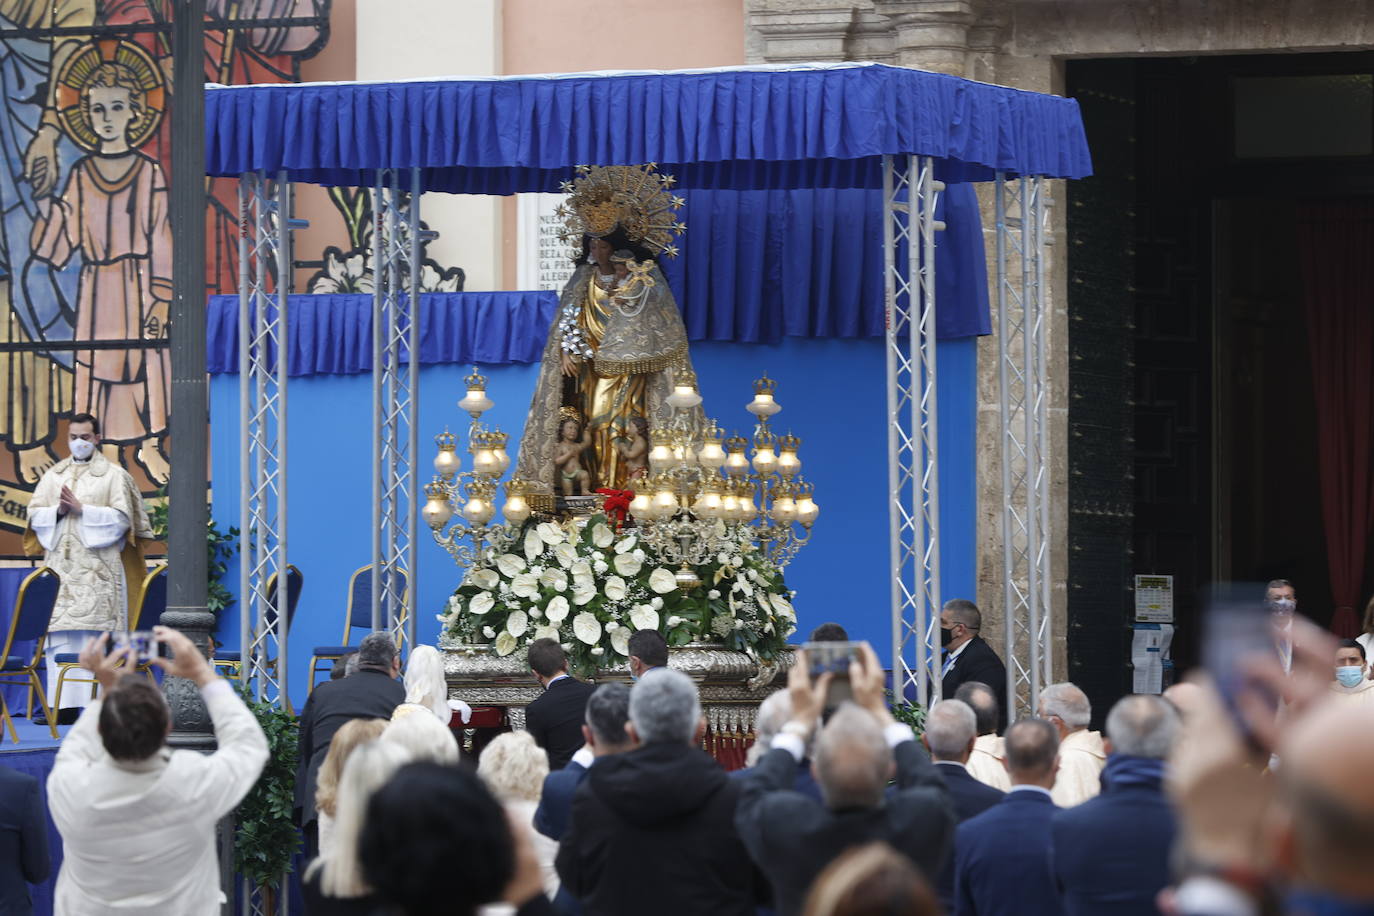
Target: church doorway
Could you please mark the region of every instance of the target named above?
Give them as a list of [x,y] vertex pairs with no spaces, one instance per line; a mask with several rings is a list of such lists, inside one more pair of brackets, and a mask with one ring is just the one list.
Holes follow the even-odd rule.
[[[1336,468],[1330,426],[1351,404],[1329,395],[1332,371],[1346,372],[1339,333],[1314,328],[1313,277],[1340,271],[1338,246],[1323,244],[1374,213],[1374,53],[1351,53],[1068,61],[1065,87],[1082,105],[1096,175],[1068,189],[1070,359],[1068,636],[1069,678],[1089,691],[1099,723],[1113,700],[1132,690],[1131,648],[1135,574],[1173,575],[1176,628],[1172,654],[1178,671],[1197,663],[1201,589],[1211,582],[1292,579],[1299,590],[1299,609],[1325,626],[1335,611],[1322,483],[1374,475],[1374,468]],[[1345,563],[1358,618],[1374,586],[1374,552],[1367,541],[1362,555]],[[1369,404],[1374,374],[1350,372]],[[1351,293],[1350,307],[1374,311],[1374,296]]]

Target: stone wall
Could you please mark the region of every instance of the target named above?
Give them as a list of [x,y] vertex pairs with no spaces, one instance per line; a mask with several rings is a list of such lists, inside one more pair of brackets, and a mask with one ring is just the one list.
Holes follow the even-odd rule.
[[[1071,58],[1361,50],[1374,48],[1374,5],[1365,0],[857,0],[746,0],[746,58],[752,63],[869,60],[930,70],[1033,91],[1060,93],[1063,86],[1063,60]],[[1067,459],[1068,364],[1067,253],[1063,244],[1066,206],[1072,203],[1072,184],[1053,182],[1048,280],[1047,336],[1051,388],[1049,462],[1051,476],[1054,669],[1057,678],[1067,670],[1065,653],[1068,492]],[[979,581],[976,599],[985,612],[985,632],[997,646],[1001,643],[1004,591],[1002,579],[1001,498],[996,339],[992,336],[979,342],[979,453],[987,457],[979,469]],[[991,188],[980,189],[990,260],[994,249]]]

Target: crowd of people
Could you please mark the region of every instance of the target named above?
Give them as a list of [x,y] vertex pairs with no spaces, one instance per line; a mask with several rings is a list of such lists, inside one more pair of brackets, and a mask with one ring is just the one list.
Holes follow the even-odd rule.
[[[1335,640],[1293,613],[1292,585],[1276,581],[1267,594],[1273,647],[1235,659],[1224,683],[1201,674],[1158,695],[1126,695],[1096,721],[1088,695],[1070,682],[1042,688],[1034,715],[1005,717],[998,685],[976,680],[1001,668],[970,601],[951,602],[942,612],[944,698],[929,707],[920,736],[892,715],[886,674],[871,647],[858,643],[847,671],[814,674],[801,650],[783,689],[762,703],[746,768],[728,773],[701,748],[706,727],[697,686],[668,665],[668,648],[657,631],[637,631],[630,642],[632,683],[584,684],[569,676],[566,654],[554,640],[536,640],[527,659],[545,692],[527,710],[529,729],[500,734],[473,760],[462,754],[452,726],[464,713],[448,701],[437,650],[416,646],[401,680],[397,648],[384,632],[368,635],[337,677],[315,688],[300,717],[295,817],[305,837],[304,902],[308,914],[522,914],[778,914],[782,916],[957,916],[1140,914],[1239,916],[1374,913],[1374,797],[1366,775],[1374,766],[1374,684],[1361,642]],[[252,787],[267,758],[267,743],[252,714],[183,635],[158,628],[172,655],[153,663],[198,685],[215,725],[219,748],[209,755],[165,747],[171,719],[162,694],[145,679],[124,673],[124,653],[94,638],[81,655],[103,690],[64,739],[48,783],[49,809],[65,843],[55,902],[58,914],[215,914],[222,902],[214,829]],[[48,868],[45,846],[20,831],[1,848],[0,874],[40,881]],[[36,791],[1,781],[0,815],[41,825]],[[7,884],[0,903],[22,913],[20,897]],[[831,641],[846,635],[833,623],[815,634]],[[830,693],[837,678],[849,682],[843,703]]]

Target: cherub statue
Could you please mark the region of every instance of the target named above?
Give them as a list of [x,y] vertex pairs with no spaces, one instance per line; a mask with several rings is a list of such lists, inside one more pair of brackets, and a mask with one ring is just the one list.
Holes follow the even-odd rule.
[[575,409],[565,408],[560,412],[561,417],[554,451],[555,479],[563,496],[583,495],[590,491],[590,475],[583,463],[582,456],[587,444],[581,417]]
[[639,416],[634,416],[629,419],[625,432],[612,443],[620,455],[627,485],[647,476],[647,456],[650,445],[649,440],[649,428],[646,418]]

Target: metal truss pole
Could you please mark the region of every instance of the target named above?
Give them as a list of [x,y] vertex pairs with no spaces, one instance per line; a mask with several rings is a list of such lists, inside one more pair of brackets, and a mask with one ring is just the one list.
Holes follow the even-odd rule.
[[[291,186],[284,171],[272,182],[265,171],[243,173],[238,188],[240,235],[239,241],[240,525],[240,681],[256,701],[292,708],[288,693],[287,476],[286,443],[289,334],[288,307],[292,272],[291,231],[306,224],[291,218]],[[266,916],[268,902],[247,879],[240,880],[239,909],[244,916]],[[278,913],[285,916],[287,894],[278,894]]]
[[419,169],[379,171],[374,193],[375,230],[374,234],[373,397],[374,414],[373,489],[374,511],[372,605],[373,628],[389,630],[401,648],[414,642],[414,622],[408,606],[408,593],[412,595],[416,548],[418,479],[413,465],[418,449],[418,366],[419,336],[418,317],[420,185]]
[[941,604],[940,573],[935,308],[935,232],[944,227],[935,217],[935,203],[944,183],[935,180],[930,157],[886,157],[884,161],[884,242],[889,473],[889,503],[894,693],[901,698],[935,702],[940,698],[940,656],[936,631]]
[[[266,172],[244,173],[239,184],[240,244],[239,372],[240,376],[240,528],[241,532],[240,609],[241,681],[256,699],[290,707],[286,676],[287,655],[286,514],[287,307],[290,288],[290,187],[283,172],[271,183]],[[271,596],[269,586],[275,576],[279,586]]]
[[[1045,205],[1043,180],[1037,177],[1007,178],[999,172],[995,189],[999,404],[1001,431],[1004,612],[1004,648],[1009,702],[1032,712],[1038,705],[1039,692],[1052,678],[1050,543],[1050,519],[1047,444],[1048,381],[1046,363],[1044,288]],[[1016,709],[1009,709],[1008,718],[1015,718]]]

